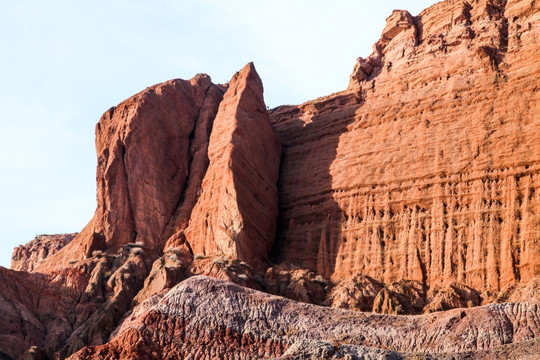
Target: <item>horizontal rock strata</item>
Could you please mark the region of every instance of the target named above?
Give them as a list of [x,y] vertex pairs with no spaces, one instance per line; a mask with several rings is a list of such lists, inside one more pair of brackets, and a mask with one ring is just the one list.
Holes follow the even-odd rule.
[[124,322],[107,345],[85,348],[69,359],[124,359],[137,354],[138,359],[150,359],[157,353],[163,360],[189,356],[208,360],[217,356],[227,359],[251,359],[272,358],[298,351],[299,343],[309,341],[308,350],[313,351],[318,341],[330,343],[333,352],[388,355],[394,354],[397,359],[417,353],[429,353],[431,359],[444,358],[446,353],[479,352],[522,343],[525,348],[532,346],[527,342],[540,336],[540,303],[534,302],[500,304],[464,310],[456,310],[419,316],[404,316],[374,315],[320,307],[295,302],[208,277],[192,277],[173,288],[164,296],[151,298],[134,311]]
[[540,141],[540,61],[540,2],[533,0],[445,0],[414,16],[403,10],[392,12],[370,57],[357,59],[347,90],[298,105],[266,110],[261,80],[251,63],[235,74],[228,85],[214,85],[207,75],[155,84],[105,112],[96,127],[97,173],[97,210],[88,224],[77,236],[41,236],[14,251],[12,270],[0,269],[0,359],[161,359],[194,358],[252,359],[258,358],[477,359],[525,358],[540,353]]
[[359,60],[347,91],[296,106],[281,107],[272,111],[271,118],[280,135],[283,151],[279,184],[280,210],[275,260],[291,262],[337,280],[362,273],[387,283],[403,279],[415,280],[430,284],[456,281],[480,290],[499,290],[516,283],[529,280],[540,273],[540,131],[538,77],[540,70],[538,45],[539,29],[538,3],[529,1],[481,1],[472,2],[446,1],[437,4],[413,18],[402,10],[389,17],[382,37],[369,58]]

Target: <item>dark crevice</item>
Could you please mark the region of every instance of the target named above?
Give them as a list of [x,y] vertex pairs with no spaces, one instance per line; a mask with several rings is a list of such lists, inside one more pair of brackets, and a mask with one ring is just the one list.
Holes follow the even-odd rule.
[[417,247],[416,249],[416,253],[418,261],[420,266],[422,277],[422,284],[425,289],[428,285],[427,284],[427,271],[425,263],[422,260],[421,253],[420,255],[420,251]]
[[[120,144],[122,162],[121,163],[125,178],[126,190],[126,195],[128,204],[129,214],[129,220],[132,225],[133,229],[133,234],[129,234],[130,239],[131,243],[136,241],[136,237],[138,233],[137,225],[135,221],[135,217],[131,195],[130,189],[129,178],[126,165],[126,158],[127,154],[126,151],[126,147],[124,143]],[[105,240],[110,240],[109,238]]]
[[171,215],[165,224],[159,239],[160,247],[163,247],[166,240],[177,230],[172,227],[177,225],[173,223],[175,222],[180,214],[179,212],[181,208],[187,200],[188,190],[192,187],[195,180],[202,182],[206,173],[208,166],[208,144],[215,117],[217,114],[217,109],[213,119],[209,120],[208,128],[205,133],[207,145],[205,150],[206,161],[206,165],[201,177],[193,180],[193,162],[196,155],[199,151],[203,151],[203,149],[196,149],[194,145],[197,130],[201,124],[201,112],[208,107],[206,107],[209,97],[209,93],[211,89],[217,89],[223,95],[223,90],[213,84],[210,84],[205,91],[204,97],[195,119],[193,128],[188,137],[188,162],[186,180],[185,184],[177,203]]
[[4,353],[5,352],[0,351],[0,360],[14,360],[13,358]]

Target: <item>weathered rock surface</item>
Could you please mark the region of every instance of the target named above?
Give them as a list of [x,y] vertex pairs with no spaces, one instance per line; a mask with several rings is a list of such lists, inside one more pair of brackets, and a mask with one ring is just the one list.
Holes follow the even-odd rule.
[[196,123],[203,127],[210,127],[223,95],[221,89],[212,83],[208,75],[199,75],[188,81],[176,79],[150,87],[107,111],[96,126],[96,148],[98,156],[97,179],[97,207],[94,217],[82,232],[63,250],[51,257],[39,270],[48,272],[61,263],[66,263],[74,258],[89,258],[93,251],[104,250],[132,243],[142,243],[147,250],[158,253],[161,246],[173,232],[169,223],[179,206],[183,205],[184,189],[191,166],[201,166],[199,157],[193,164],[197,145],[192,140],[193,134],[200,131]]
[[12,270],[32,272],[36,266],[46,258],[57,252],[71,241],[78,233],[73,233],[71,234],[67,234],[45,235],[47,234],[38,235],[31,241],[24,245],[21,245],[14,249],[12,257],[11,268]]
[[328,292],[331,284],[328,280],[317,274],[311,271],[293,266],[284,264],[269,268],[264,275],[263,287],[265,291],[271,294],[283,296],[293,300],[315,304],[326,304]]
[[298,356],[311,353],[312,358],[330,358],[338,353],[377,358],[405,358],[420,353],[430,353],[429,358],[447,358],[449,353],[459,358],[460,353],[475,352],[476,358],[482,358],[484,351],[501,352],[510,345],[538,348],[537,340],[531,344],[530,340],[540,336],[540,302],[533,302],[497,304],[463,310],[459,309],[419,316],[373,315],[357,312],[314,306],[263,293],[209,277],[191,277],[170,290],[166,295],[151,298],[135,310],[118,329],[108,344],[83,349],[69,359],[123,359],[135,356],[140,359],[160,358],[165,359],[183,358],[187,356],[204,359],[219,358],[253,359],[270,358],[294,354]]
[[[85,346],[105,343],[123,315],[135,305],[156,294],[166,291],[187,277],[199,274],[206,274],[260,289],[263,280],[252,275],[252,267],[240,259],[245,259],[265,269],[268,253],[273,242],[277,212],[277,188],[280,147],[277,135],[271,127],[262,93],[262,84],[252,63],[235,75],[228,86],[213,85],[207,75],[198,75],[189,81],[173,80],[148,88],[106,112],[96,127],[96,147],[98,155],[97,182],[98,207],[92,220],[75,238],[61,249],[58,240],[53,252],[50,238],[40,238],[15,251],[13,268],[42,272],[45,279],[58,287],[56,295],[65,287],[74,295],[69,301],[58,300],[63,309],[52,317],[64,321],[70,326],[63,339],[45,344],[42,338],[51,330],[43,324],[38,335],[20,343],[14,353],[8,345],[9,354],[21,355],[22,349],[34,346],[37,353],[65,357]],[[229,237],[202,237],[194,230],[202,216],[208,217],[216,234],[221,233]],[[194,256],[193,252],[208,243],[209,247]],[[39,302],[39,294],[30,294],[31,300]],[[34,309],[37,316],[46,310]],[[19,300],[9,297],[16,305]]]
[[403,11],[396,11],[389,17],[381,39],[368,59],[359,59],[347,91],[296,106],[279,107],[271,112],[271,119],[281,138],[283,152],[279,184],[280,210],[274,260],[290,262],[336,280],[362,274],[387,284],[404,279],[430,284],[442,284],[455,281],[480,291],[497,291],[534,277],[540,273],[540,159],[540,92],[538,87],[540,20],[539,2],[529,0],[513,1],[481,0],[470,2],[448,0],[438,3],[414,17]]
[[374,302],[377,296],[384,288],[383,284],[369,277],[358,275],[351,278],[341,281],[332,291],[329,298],[329,306],[336,308],[364,311],[369,311],[382,312],[374,308]]
[[[370,57],[357,59],[347,90],[297,106],[282,106],[267,113],[260,79],[251,63],[236,74],[228,85],[214,85],[206,75],[154,85],[106,112],[96,127],[98,206],[92,221],[71,241],[40,238],[16,250],[12,268],[29,272],[0,269],[0,358],[62,359],[75,353],[72,359],[236,358],[485,359],[538,357],[540,271],[540,93],[538,89],[540,4],[533,0],[445,0],[414,17],[402,10],[392,13]],[[329,305],[349,310],[316,307],[305,303]],[[287,297],[297,302],[251,290],[245,287]],[[359,311],[373,311],[387,315],[366,314]]]
[[0,267],[0,352],[14,359],[23,353],[32,346],[37,346],[42,349],[52,350],[67,339],[73,330],[65,315],[68,311],[68,304],[75,299],[75,293],[59,284],[51,281],[49,277],[41,274],[13,271]]
[[199,200],[193,210],[185,235],[195,254],[205,255],[222,254],[231,258],[249,261],[254,264],[264,264],[274,240],[277,211],[277,193],[276,184],[278,177],[280,154],[279,139],[270,124],[263,96],[262,83],[252,64],[248,64],[232,78],[215,120],[208,149],[209,166],[203,181]]
[[97,182],[98,207],[93,219],[68,247],[41,266],[40,271],[50,272],[59,264],[64,264],[73,259],[74,254],[80,258],[89,258],[94,251],[111,249],[131,243],[142,243],[145,249],[158,256],[165,247],[181,246],[187,241],[190,250],[202,255],[219,254],[263,264],[273,243],[277,210],[277,181],[279,168],[280,146],[277,135],[270,124],[263,98],[262,83],[252,63],[248,65],[234,76],[228,87],[213,85],[207,75],[199,75],[189,81],[173,80],[149,88],[107,111],[96,126],[96,147],[98,155]]

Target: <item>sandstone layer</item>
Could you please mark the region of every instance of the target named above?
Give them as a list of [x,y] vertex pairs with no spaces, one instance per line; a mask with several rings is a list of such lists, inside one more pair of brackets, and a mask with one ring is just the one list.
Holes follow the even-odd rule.
[[[83,232],[60,255],[66,255],[75,251],[79,256],[90,257],[93,251],[139,242],[149,249],[157,250],[167,224],[180,201],[189,171],[189,157],[190,137],[200,114],[213,117],[222,94],[206,75],[199,75],[189,81],[173,80],[149,88],[107,111],[96,126],[96,148],[98,156],[97,179],[97,208],[94,217]],[[202,111],[205,103],[214,105],[213,115]],[[59,261],[59,256],[50,262]]]
[[[198,75],[189,81],[173,80],[150,87],[107,111],[96,126],[97,174],[97,207],[94,217],[77,236],[43,236],[14,251],[13,269],[36,272],[44,287],[54,283],[53,292],[63,310],[52,313],[34,306],[31,313],[36,317],[50,316],[52,320],[66,325],[62,337],[46,342],[44,336],[54,331],[54,326],[40,319],[38,330],[32,332],[13,324],[0,329],[0,337],[7,336],[0,344],[0,351],[15,359],[26,349],[26,357],[35,352],[62,358],[85,346],[105,343],[123,315],[136,304],[194,274],[207,274],[260,288],[253,278],[245,273],[250,266],[239,260],[244,259],[266,268],[267,255],[273,243],[277,210],[277,181],[279,166],[280,145],[276,134],[270,124],[263,98],[262,84],[253,64],[249,64],[235,75],[228,86],[213,84],[207,75]],[[3,277],[8,286],[17,286],[18,278],[27,279],[20,285],[30,304],[40,303],[40,294],[32,292],[34,276],[7,271]],[[6,292],[4,299],[15,308],[26,306],[17,293]],[[199,232],[199,226],[205,225],[208,218],[212,235]],[[73,294],[70,298],[62,299],[63,291]],[[217,258],[227,256],[223,267]],[[17,340],[10,344],[6,342],[12,337]],[[19,328],[19,333],[12,332],[12,327]],[[23,313],[19,318],[30,318]]]
[[[370,57],[357,59],[347,90],[295,106],[285,106],[266,111],[261,80],[250,63],[226,85],[214,85],[207,75],[154,85],[105,112],[96,127],[97,173],[97,210],[88,224],[71,242],[60,236],[37,239],[14,252],[13,270],[0,269],[0,359],[179,358],[394,358],[467,359],[524,358],[539,355],[540,235],[540,93],[538,89],[540,4],[533,0],[445,0],[414,16],[401,9],[391,14]],[[364,310],[387,315],[364,314]],[[342,309],[322,308],[309,303]]]
[[280,144],[278,138],[270,124],[264,100],[262,83],[255,70],[253,64],[249,64],[233,77],[215,119],[208,150],[209,166],[202,184],[200,198],[195,206],[185,235],[195,254],[208,255],[218,253],[236,259],[245,260],[258,265],[266,258],[272,246],[275,234],[275,223],[277,215],[277,193],[276,184],[278,177],[280,154]]
[[71,241],[78,233],[73,233],[71,234],[67,234],[45,235],[47,234],[38,235],[31,241],[25,245],[21,245],[15,248],[12,256],[11,269],[19,271],[23,271],[32,272],[36,266],[49,256],[50,256],[57,252]]
[[456,310],[419,316],[400,316],[376,315],[321,307],[300,303],[249,289],[209,277],[191,277],[173,288],[166,295],[153,297],[134,310],[119,327],[108,344],[83,349],[68,359],[123,359],[135,357],[139,359],[174,359],[190,357],[201,359],[223,358],[228,359],[311,358],[318,358],[385,359],[421,358],[427,352],[430,359],[465,359],[474,354],[475,358],[496,358],[489,354],[503,354],[509,346],[515,347],[513,354],[525,355],[530,351],[539,351],[540,319],[540,302],[531,302],[498,304],[464,310]]
[[405,11],[396,11],[389,17],[381,39],[367,59],[358,59],[348,90],[297,106],[280,107],[271,111],[271,119],[280,136],[283,152],[279,183],[280,211],[274,259],[293,263],[337,280],[360,274],[388,283],[404,279],[420,281],[425,284],[437,284],[455,281],[479,290],[497,291],[537,276],[540,271],[540,96],[538,85],[540,21],[539,3],[531,0],[513,1],[478,0],[469,2],[444,0],[413,17]]
[[262,84],[253,64],[249,64],[232,78],[230,87],[213,84],[207,75],[199,75],[188,81],[177,79],[153,86],[110,109],[103,115],[96,127],[96,148],[98,156],[97,179],[97,207],[94,217],[78,236],[64,249],[47,260],[38,269],[44,272],[54,272],[58,265],[76,259],[91,258],[93,251],[111,251],[131,243],[141,244],[151,257],[158,258],[166,247],[183,245],[203,255],[221,254],[258,263],[267,257],[275,235],[275,219],[277,215],[277,194],[276,185],[279,168],[280,145],[278,138],[270,124],[263,98]]

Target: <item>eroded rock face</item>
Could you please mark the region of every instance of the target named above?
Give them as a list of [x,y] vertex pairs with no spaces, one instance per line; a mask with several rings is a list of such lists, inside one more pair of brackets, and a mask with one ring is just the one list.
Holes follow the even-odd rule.
[[[177,219],[176,213],[186,202],[185,186],[188,181],[189,172],[205,171],[204,156],[206,152],[202,139],[211,127],[223,94],[221,89],[212,83],[208,75],[198,75],[189,81],[176,79],[150,87],[107,111],[96,126],[96,148],[98,157],[97,178],[97,207],[94,217],[81,233],[62,251],[54,256],[41,267],[41,271],[50,272],[59,264],[65,264],[75,257],[90,258],[93,252],[119,247],[131,243],[142,243],[148,251],[157,254],[174,231],[175,224],[170,223]],[[198,154],[199,150],[203,151],[203,157]]]
[[[252,265],[265,269],[267,256],[274,238],[277,209],[276,181],[278,176],[280,147],[277,135],[270,124],[262,92],[262,83],[252,63],[235,75],[228,86],[214,85],[206,75],[198,75],[189,81],[173,80],[148,88],[106,112],[96,127],[96,147],[98,155],[97,182],[98,207],[92,220],[74,239],[61,249],[59,244],[54,250],[40,238],[15,252],[15,266],[25,266],[45,274],[45,283],[50,282],[73,293],[73,299],[60,302],[64,310],[52,317],[67,321],[69,328],[61,339],[44,348],[43,337],[52,329],[42,324],[36,332],[36,341],[23,339],[14,351],[8,346],[11,355],[19,356],[24,347],[36,346],[35,353],[65,357],[85,346],[105,343],[123,315],[135,305],[152,296],[166,291],[187,277],[199,274],[205,274],[261,289],[262,279],[252,274]],[[209,219],[212,231],[223,236],[210,237],[196,231],[202,218]],[[36,293],[30,299],[40,302]],[[35,310],[35,316],[41,316],[41,310]],[[22,328],[21,334],[33,334]],[[25,256],[36,263],[24,260]]]
[[50,256],[57,252],[71,241],[77,234],[76,232],[71,234],[46,235],[46,234],[39,235],[27,244],[21,245],[14,249],[12,257],[11,268],[12,270],[32,272],[37,265],[49,256]]
[[190,137],[209,89],[214,86],[209,77],[202,75],[189,81],[175,80],[152,87],[107,111],[96,126],[96,147],[98,155],[97,185],[98,199],[98,206],[94,231],[104,236],[106,246],[122,245],[132,242],[141,242],[151,249],[159,244],[160,236],[177,206],[183,191],[189,168],[188,152],[190,144]]
[[374,309],[374,301],[378,295],[384,288],[383,284],[369,277],[358,275],[351,278],[341,281],[332,291],[329,297],[329,305],[336,308],[356,310],[369,312]]
[[282,264],[269,268],[264,275],[263,287],[266,292],[277,295],[283,296],[296,301],[321,305],[326,305],[327,301],[327,294],[331,284],[328,280],[317,274],[309,270],[299,268],[293,265]]
[[215,120],[208,149],[209,166],[202,184],[200,198],[193,210],[185,235],[195,254],[206,255],[217,253],[236,259],[245,260],[257,265],[263,263],[271,248],[275,234],[275,220],[277,216],[277,184],[280,155],[280,144],[277,136],[270,124],[263,97],[262,83],[252,64],[248,64],[232,78]]
[[[436,4],[415,17],[402,10],[392,13],[371,56],[357,61],[347,90],[297,106],[285,106],[266,112],[261,81],[251,63],[238,72],[227,86],[213,84],[206,75],[154,85],[106,112],[96,127],[98,209],[90,223],[61,250],[40,240],[19,249],[13,266],[35,273],[18,272],[0,268],[0,339],[0,357],[25,359],[56,358],[91,359],[216,358],[402,358],[424,356],[435,359],[479,359],[516,358],[539,353],[540,235],[540,132],[538,76],[540,5],[534,0],[481,0],[470,2],[448,0]],[[246,287],[291,298],[297,302],[251,290]],[[458,310],[493,302],[513,302]],[[350,309],[321,308],[307,303]],[[360,311],[380,312],[387,315],[364,314]],[[411,318],[396,314],[423,314]]]
[[540,131],[538,77],[540,70],[538,41],[540,19],[538,3],[533,1],[500,1],[482,0],[473,2],[442,1],[413,18],[403,10],[392,13],[372,56],[358,60],[347,91],[296,106],[279,107],[271,112],[271,118],[281,138],[283,151],[279,185],[280,207],[277,242],[274,249],[274,260],[293,263],[338,281],[360,273],[387,284],[404,279],[430,284],[442,284],[456,281],[480,291],[499,291],[510,285],[529,280],[540,273],[540,191]]
[[209,277],[191,277],[172,289],[164,296],[151,298],[139,307],[124,322],[107,345],[84,348],[69,359],[123,359],[135,356],[140,359],[150,359],[157,354],[164,359],[182,358],[187,356],[208,359],[218,356],[226,358],[256,359],[319,354],[326,354],[325,348],[330,347],[326,357],[349,354],[381,356],[392,355],[396,358],[427,352],[432,359],[444,359],[447,351],[457,358],[465,358],[471,351],[479,359],[486,350],[501,354],[510,347],[518,347],[522,353],[538,348],[538,341],[528,342],[540,335],[540,307],[538,302],[493,305],[464,310],[455,310],[413,317],[404,316],[376,315],[314,306],[263,293]]

